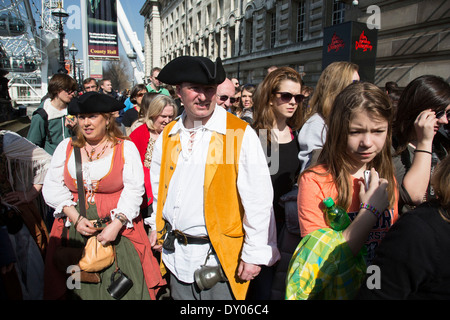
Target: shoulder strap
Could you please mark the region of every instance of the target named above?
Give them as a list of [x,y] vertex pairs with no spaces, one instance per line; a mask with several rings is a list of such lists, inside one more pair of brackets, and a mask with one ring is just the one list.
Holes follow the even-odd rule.
[[3,131],[0,131],[0,155],[3,155],[3,143],[5,131],[1,130]]
[[41,116],[44,121],[44,127],[46,136],[49,143],[50,144],[52,144],[52,139],[49,132],[48,125],[48,115],[44,108],[37,108],[33,113],[33,115],[37,114]]
[[85,217],[86,217],[85,195],[84,184],[82,174],[81,156],[80,149],[77,147],[73,147],[75,158],[76,169],[77,185],[78,190],[79,202],[80,214]]

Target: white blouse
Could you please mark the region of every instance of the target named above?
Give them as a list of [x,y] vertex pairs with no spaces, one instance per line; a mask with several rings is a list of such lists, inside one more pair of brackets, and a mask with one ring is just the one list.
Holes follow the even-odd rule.
[[[113,221],[117,213],[123,213],[128,219],[127,227],[132,227],[133,225],[131,221],[136,218],[139,214],[144,192],[144,173],[139,153],[133,142],[126,140],[124,142],[124,154],[123,183],[124,187],[121,194],[116,208],[111,211],[111,217]],[[54,217],[63,217],[62,209],[66,206],[77,205],[73,200],[72,194],[64,182],[64,166],[66,158],[66,150],[70,139],[64,139],[58,146],[53,154],[52,161],[44,182],[42,193],[47,204],[51,207],[55,209]],[[93,189],[98,180],[104,177],[110,170],[112,163],[113,152],[105,157],[82,165],[83,177],[86,190]],[[72,153],[68,162],[68,169],[71,176],[76,177],[76,172],[74,154]],[[95,194],[88,200],[95,201]]]

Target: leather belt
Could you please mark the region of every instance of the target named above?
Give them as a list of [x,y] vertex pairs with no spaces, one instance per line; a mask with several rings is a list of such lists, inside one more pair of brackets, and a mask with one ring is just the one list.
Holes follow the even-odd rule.
[[191,244],[205,244],[210,242],[210,240],[208,236],[194,236],[186,234],[181,231],[177,230],[172,230],[174,231],[171,231],[179,243],[184,245]]

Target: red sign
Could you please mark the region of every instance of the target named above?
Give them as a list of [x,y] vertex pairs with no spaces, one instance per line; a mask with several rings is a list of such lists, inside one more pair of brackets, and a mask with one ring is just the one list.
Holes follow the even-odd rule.
[[363,31],[360,36],[359,41],[356,41],[355,44],[355,49],[357,50],[362,48],[365,53],[369,48],[371,52],[373,47],[371,41],[369,41],[367,37],[364,35],[364,31]]
[[328,52],[334,50],[337,52],[338,52],[340,48],[344,48],[345,46],[345,44],[343,40],[338,36],[337,36],[335,32],[332,37],[332,40],[330,44],[328,44]]

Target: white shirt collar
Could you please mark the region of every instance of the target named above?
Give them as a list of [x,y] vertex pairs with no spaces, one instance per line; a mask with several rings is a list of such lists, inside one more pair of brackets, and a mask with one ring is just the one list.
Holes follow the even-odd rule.
[[[215,131],[218,133],[225,135],[226,133],[226,127],[227,111],[221,107],[216,105],[211,117],[203,127],[205,129],[211,131]],[[178,120],[169,133],[169,136],[177,133],[181,130],[183,130],[184,126],[183,122],[186,116],[186,111],[183,111],[183,113]]]
[[59,110],[52,105],[50,99],[46,99],[43,107],[46,112],[47,112],[48,116],[48,120],[50,120],[63,117],[67,115],[68,113],[67,108],[63,108],[62,110]]

